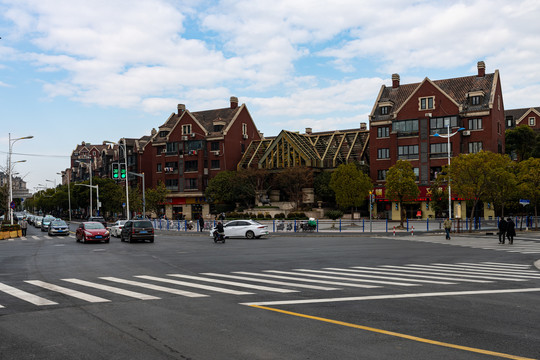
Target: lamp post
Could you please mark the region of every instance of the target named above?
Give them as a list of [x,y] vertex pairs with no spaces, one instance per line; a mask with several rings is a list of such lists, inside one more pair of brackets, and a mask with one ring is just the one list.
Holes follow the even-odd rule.
[[47,179],[44,181],[54,183],[54,188],[56,193],[56,179],[53,180],[55,181],[51,180],[47,180]]
[[129,196],[129,187],[128,178],[129,176],[127,158],[127,152],[126,139],[122,137],[121,142],[117,143],[112,141],[104,141],[104,143],[112,144],[120,146],[123,146],[124,150],[124,158],[126,174],[125,180],[126,198],[126,220],[130,220]]
[[[68,171],[66,171],[66,175],[68,176],[67,182],[68,188],[68,214],[69,222],[71,222],[71,208],[70,189],[70,181],[71,169]],[[63,176],[65,174],[59,173],[56,174]]]
[[[20,140],[33,138],[33,136],[29,136],[12,139],[10,132],[8,135],[9,146],[8,161],[9,180],[10,186],[9,185],[10,190],[9,203],[9,209],[11,225],[13,225],[13,207],[12,209],[11,204],[13,201],[12,180],[12,169],[11,171],[12,162],[11,160],[13,144],[18,141]],[[16,161],[19,162],[24,162],[27,160],[22,160],[20,161]]]
[[[447,143],[448,165],[448,172],[450,169],[451,158],[450,145],[450,138],[455,135],[459,132],[463,130],[465,130],[465,128],[461,127],[459,129],[452,133],[450,133],[450,121],[448,121],[446,125],[447,125],[447,134],[445,135],[440,135],[439,133],[435,133],[434,136],[438,137],[447,138]],[[448,174],[448,187],[449,215],[449,219],[452,219],[452,213],[451,192],[451,181],[450,174]]]
[[90,207],[89,216],[93,216],[92,210],[93,208],[93,203],[92,198],[93,200],[92,187],[92,168],[91,163],[81,162],[83,161],[77,160],[75,161],[79,163],[82,165],[84,165],[88,166],[89,170],[89,174],[90,178],[89,180],[90,184]]
[[[97,193],[97,208],[99,213],[100,202],[99,201],[99,185],[95,185],[79,184],[75,184],[75,186],[85,186],[90,188],[90,192],[92,192],[92,189],[95,188]],[[91,214],[90,216],[92,216]]]

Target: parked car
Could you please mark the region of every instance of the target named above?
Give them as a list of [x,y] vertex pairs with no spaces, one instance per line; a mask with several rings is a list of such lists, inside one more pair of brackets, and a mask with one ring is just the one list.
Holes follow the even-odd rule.
[[[237,237],[245,237],[249,239],[258,238],[265,235],[269,234],[268,227],[253,220],[234,220],[224,224],[224,232],[226,238]],[[216,227],[213,227],[210,231],[210,236],[214,238],[214,231],[216,231]]]
[[48,229],[48,234],[49,236],[56,235],[69,235],[69,227],[65,221],[60,219],[55,219],[57,220],[52,221],[49,226]]
[[47,216],[43,217],[41,224],[41,231],[47,231],[50,223],[56,219],[55,217],[50,215],[45,215]]
[[36,216],[34,220],[34,224],[33,222],[34,227],[39,228],[40,228],[42,223],[43,217],[41,216]]
[[105,228],[103,224],[99,222],[84,222],[79,225],[76,231],[76,241],[78,242],[80,241],[84,243],[94,241],[102,241],[109,244],[110,239],[110,235],[109,231]]
[[120,234],[123,227],[127,220],[118,220],[111,226],[110,227],[110,235],[116,237],[120,237]]
[[103,217],[99,216],[90,216],[92,217],[88,217],[87,221],[90,222],[97,222],[102,223],[104,227],[107,227],[107,223],[105,219]]
[[120,235],[121,241],[125,241],[132,242],[138,240],[147,240],[153,243],[154,241],[154,229],[150,220],[128,220],[124,225],[121,231]]

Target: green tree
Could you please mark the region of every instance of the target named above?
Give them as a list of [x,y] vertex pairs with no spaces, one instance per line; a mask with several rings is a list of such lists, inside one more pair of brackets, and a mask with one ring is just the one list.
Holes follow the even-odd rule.
[[276,187],[283,191],[290,201],[294,202],[296,209],[298,209],[303,198],[303,194],[302,189],[312,187],[313,185],[313,175],[312,170],[306,167],[298,166],[290,167],[283,170],[275,176],[274,181]]
[[330,186],[330,184],[332,173],[328,171],[324,171],[315,176],[314,181],[314,190],[315,194],[319,200],[327,202],[334,202],[336,194]]
[[234,186],[236,178],[236,172],[232,171],[221,171],[216,176],[209,180],[208,185],[205,191],[206,197],[217,203],[234,203],[236,199],[235,196]]
[[530,200],[532,205],[534,206],[535,224],[535,228],[538,229],[538,214],[537,210],[540,199],[540,158],[530,158],[519,163],[518,181],[518,189],[523,198]]
[[410,163],[402,160],[398,160],[395,165],[388,170],[386,181],[386,198],[392,201],[398,201],[400,208],[400,225],[402,228],[406,214],[402,203],[407,200],[413,200],[419,195],[419,190],[416,181],[416,176]]
[[532,156],[535,149],[538,145],[537,142],[538,138],[533,129],[525,124],[519,126],[514,129],[510,129],[506,130],[505,135],[505,141],[506,153],[510,154],[515,151],[519,161],[527,159]]
[[159,182],[157,188],[151,188],[146,190],[146,210],[153,212],[157,215],[159,215],[159,210],[161,206],[165,203],[168,192],[169,192],[163,182]]
[[244,203],[245,206],[248,206],[254,202],[257,203],[261,197],[265,197],[272,186],[271,177],[271,173],[265,169],[257,169],[249,168],[247,169],[236,172],[236,179],[234,180],[233,187],[235,194],[236,201]]
[[491,202],[496,207],[500,207],[501,211],[501,216],[504,217],[504,207],[507,202],[515,196],[517,187],[517,180],[514,162],[507,155],[497,154],[492,153],[489,164],[489,172],[486,197],[485,200]]
[[331,175],[330,187],[335,193],[336,203],[340,206],[346,208],[351,207],[351,217],[354,218],[354,208],[363,204],[372,188],[372,184],[369,176],[364,173],[353,163],[349,163],[347,164],[341,164]]

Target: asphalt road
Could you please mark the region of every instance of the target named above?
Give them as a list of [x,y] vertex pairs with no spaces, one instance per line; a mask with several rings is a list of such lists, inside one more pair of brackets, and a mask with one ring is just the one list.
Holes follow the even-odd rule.
[[518,235],[513,247],[498,245],[495,236],[454,236],[450,242],[443,235],[401,236],[327,236],[319,234],[273,236],[259,240],[230,239],[224,244],[214,244],[206,234],[159,233],[155,243],[123,243],[114,237],[109,244],[79,244],[73,236],[51,238],[31,227],[26,238],[0,241],[0,359],[406,359],[479,359],[500,358],[521,359],[540,358],[540,273],[533,263],[540,258],[540,235],[534,234]]

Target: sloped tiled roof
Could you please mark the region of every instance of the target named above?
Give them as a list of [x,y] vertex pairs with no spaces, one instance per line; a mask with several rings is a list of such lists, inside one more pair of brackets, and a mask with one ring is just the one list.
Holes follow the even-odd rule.
[[512,116],[514,120],[518,120],[528,113],[533,110],[535,110],[540,113],[540,107],[531,107],[527,108],[513,109],[505,110],[505,117],[510,116]]

